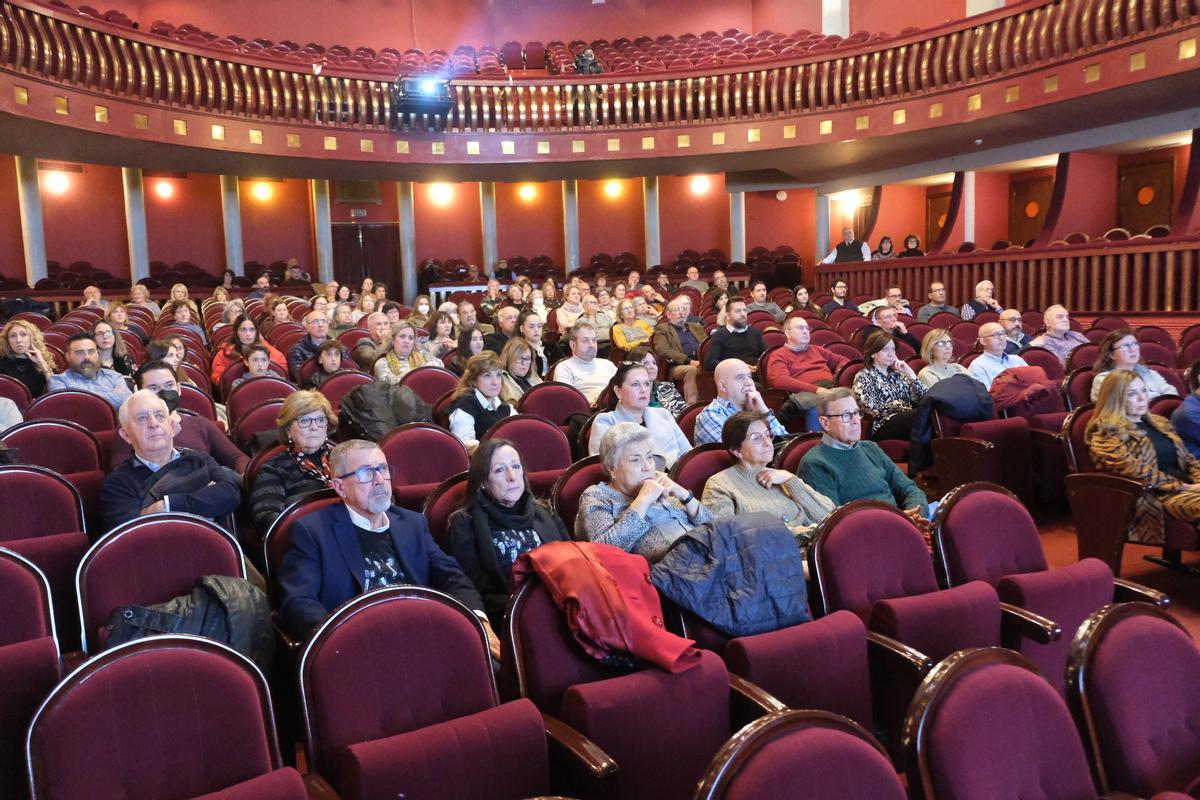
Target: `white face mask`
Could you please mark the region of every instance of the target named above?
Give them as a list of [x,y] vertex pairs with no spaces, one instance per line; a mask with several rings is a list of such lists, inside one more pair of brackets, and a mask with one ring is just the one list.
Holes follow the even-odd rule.
[[422,314],[428,314],[429,310],[429,305],[422,304],[417,306],[417,311]]

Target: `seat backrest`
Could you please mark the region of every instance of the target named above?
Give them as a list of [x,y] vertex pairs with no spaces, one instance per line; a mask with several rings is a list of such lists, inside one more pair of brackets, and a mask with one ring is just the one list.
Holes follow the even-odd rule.
[[905,741],[909,751],[909,786],[922,786],[925,797],[966,798],[997,796],[997,787],[1003,787],[1003,797],[1091,798],[1096,796],[1082,744],[1064,700],[1024,657],[1003,648],[979,648],[959,651],[946,658],[925,677],[912,702],[905,726]]
[[132,800],[207,795],[281,767],[266,680],[247,658],[221,644],[197,637],[167,636],[139,640],[120,646],[86,663],[55,688],[33,719],[28,740],[29,767],[34,797],[44,800],[90,797],[120,797]]
[[5,521],[0,527],[0,542],[66,533],[86,532],[83,504],[79,491],[58,473],[43,467],[24,465],[0,466],[0,519]]
[[0,607],[5,611],[0,617],[0,647],[11,644],[55,635],[55,630],[50,585],[44,573],[35,565],[23,556],[11,550],[0,547]]
[[536,472],[552,470],[565,470],[572,462],[570,445],[565,434],[558,426],[542,418],[518,413],[491,426],[482,439],[504,438],[512,441],[522,458],[527,472]]
[[[330,403],[335,413],[340,413],[340,402],[349,391],[362,384],[371,382],[373,378],[365,373],[355,370],[347,369],[347,370],[336,373],[321,384],[318,389]],[[347,362],[343,358],[343,366]]]
[[821,442],[822,434],[818,432],[810,432],[794,438],[783,447],[776,456],[774,464],[775,468],[782,469],[796,474],[800,463],[806,453]]
[[574,525],[578,510],[580,496],[585,489],[600,482],[609,480],[609,476],[598,455],[587,457],[573,463],[558,479],[551,490],[550,501],[554,511],[572,533],[572,538],[576,538],[574,534]]
[[[1147,797],[1166,790],[1184,791],[1197,777],[1196,753],[1200,752],[1200,693],[1195,690],[1195,676],[1200,670],[1200,650],[1179,621],[1161,609],[1145,603],[1124,603],[1105,606],[1088,617],[1076,635],[1068,670],[1068,698],[1082,722],[1103,791],[1121,791]],[[1152,654],[1153,666],[1148,670],[1148,654]]]
[[1056,355],[1042,347],[1029,347],[1022,351],[1020,355],[1030,366],[1041,367],[1049,379],[1055,381],[1061,381],[1065,374],[1063,365]]
[[1178,359],[1177,352],[1173,346],[1165,346],[1156,341],[1140,341],[1140,351],[1143,361],[1148,365],[1156,365],[1170,368],[1174,367]]
[[568,384],[554,381],[546,381],[532,387],[521,396],[515,409],[518,413],[541,417],[557,425],[565,425],[568,417],[575,413],[590,414],[590,408],[586,397],[576,388]]
[[99,471],[102,463],[100,444],[92,433],[81,425],[66,420],[41,420],[28,422],[14,426],[6,431],[2,441],[6,446],[17,451],[17,456],[21,463],[36,464],[64,475],[80,472]]
[[116,413],[108,402],[98,395],[79,390],[66,389],[49,392],[31,402],[25,413],[26,421],[53,419],[61,419],[75,422],[91,431],[114,431],[117,427]]
[[232,389],[226,398],[226,404],[230,421],[234,425],[251,409],[264,402],[272,400],[284,400],[299,388],[287,380],[271,376],[263,376],[245,381]]
[[1068,467],[1072,472],[1080,473],[1096,471],[1090,455],[1090,450],[1085,438],[1086,428],[1092,417],[1095,406],[1091,403],[1087,403],[1072,410],[1063,424],[1063,440],[1066,451]]
[[196,386],[183,383],[180,387],[180,407],[185,410],[193,412],[216,423],[217,419],[215,405],[213,399],[210,395]]
[[246,574],[241,549],[234,537],[211,521],[194,515],[171,513],[145,516],[120,525],[98,540],[83,557],[76,576],[84,652],[95,652],[101,644],[98,637],[113,610],[124,605],[151,605],[190,593],[201,576],[216,575],[244,578]]
[[972,482],[956,488],[942,499],[933,522],[935,561],[951,587],[979,579],[995,586],[1003,576],[1043,571],[1048,568],[1036,524],[1025,507],[1016,496],[1001,486],[984,482]]
[[918,595],[938,590],[937,583],[924,538],[912,522],[899,509],[879,501],[861,500],[841,506],[822,522],[810,551],[810,574],[815,576],[819,597],[825,613],[841,609],[852,611],[866,621],[876,600]]
[[697,418],[704,410],[709,403],[697,402],[687,406],[678,414],[677,423],[688,441],[694,441],[695,435],[695,427]]
[[483,627],[472,612],[453,598],[429,589],[411,586],[385,589],[362,595],[341,608],[316,630],[305,647],[299,664],[307,754],[312,767],[328,777],[336,777],[339,757],[349,745],[398,735],[488,709],[499,704]]
[[863,369],[864,365],[861,360],[847,363],[840,368],[835,376],[836,382],[839,387],[852,388],[856,375]]
[[262,402],[247,410],[240,418],[231,418],[233,442],[240,448],[246,450],[255,435],[275,428],[278,414],[284,403],[283,399],[275,399]]
[[445,429],[428,423],[415,422],[402,425],[390,431],[379,441],[379,445],[392,469],[391,481],[394,488],[415,484],[439,483],[454,475],[466,471],[469,466],[469,459],[465,448],[460,440]]
[[1095,363],[1099,349],[1099,345],[1095,343],[1089,343],[1087,344],[1082,344],[1072,350],[1068,356],[1066,368],[1069,372],[1085,367],[1092,367]]
[[1091,387],[1095,377],[1095,371],[1089,366],[1074,369],[1064,380],[1064,393],[1068,410],[1073,409],[1090,402]]
[[291,543],[291,526],[299,518],[339,502],[340,498],[333,489],[324,489],[302,495],[284,508],[263,536],[263,562],[266,572],[268,595],[275,604],[278,593],[276,582],[280,564]]
[[672,479],[686,489],[699,497],[703,494],[704,486],[708,478],[736,463],[735,458],[720,442],[697,445],[680,455],[672,466],[669,472]]
[[6,375],[0,375],[0,396],[12,400],[24,417],[26,410],[32,401],[32,397],[27,387],[16,379]]
[[438,485],[429,495],[422,508],[422,512],[425,516],[433,539],[440,545],[444,544],[449,516],[456,510],[463,507],[466,495],[467,473],[463,472],[448,478]]
[[437,366],[422,366],[404,373],[399,384],[406,386],[428,403],[432,405],[447,392],[454,390],[458,383],[458,377],[448,370]]
[[813,800],[836,797],[870,798],[874,800],[904,800],[905,790],[881,744],[863,727],[845,717],[825,711],[807,710],[787,710],[762,717],[747,726],[725,744],[712,761],[695,795],[696,800]]

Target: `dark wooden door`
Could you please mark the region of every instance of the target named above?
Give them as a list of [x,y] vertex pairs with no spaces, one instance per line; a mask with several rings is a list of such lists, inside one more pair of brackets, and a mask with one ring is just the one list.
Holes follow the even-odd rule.
[[[951,197],[950,191],[927,196],[926,227],[922,249],[928,250],[937,239],[947,220]],[[897,250],[905,249],[902,242],[897,242]]]
[[1142,233],[1154,225],[1171,225],[1174,173],[1174,162],[1169,159],[1119,167],[1118,202],[1118,225],[1129,230],[1133,234]]
[[[1043,229],[1052,196],[1054,179],[1050,175],[1025,179],[1012,179],[1010,186],[1009,240],[1017,245],[1023,245],[1031,239],[1036,239]],[[1088,234],[1095,235],[1097,231]]]
[[397,224],[357,224],[335,223],[332,227],[332,236],[335,280],[342,284],[347,284],[357,289],[364,277],[369,276],[388,285],[388,298],[400,298],[400,276],[399,233]]

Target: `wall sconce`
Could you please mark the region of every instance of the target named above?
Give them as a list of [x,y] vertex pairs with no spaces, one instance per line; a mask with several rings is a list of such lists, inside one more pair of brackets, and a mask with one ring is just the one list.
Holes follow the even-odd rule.
[[689,185],[690,190],[693,194],[700,195],[706,194],[711,189],[711,180],[708,176],[702,175],[698,175],[691,178]]
[[518,195],[520,199],[526,202],[531,202],[537,197],[537,189],[535,185],[531,184],[522,184],[518,190]]
[[155,183],[154,191],[161,199],[168,199],[172,197],[174,193],[174,186],[166,180],[161,180]]
[[429,198],[435,204],[441,206],[445,206],[451,203],[453,199],[454,191],[450,184],[444,183],[435,183],[429,186]]
[[54,194],[63,194],[69,189],[70,181],[66,173],[59,171],[47,171],[42,178],[42,185],[45,190]]
[[614,180],[604,182],[603,191],[606,196],[614,199],[619,197],[622,193],[623,189],[620,181]]

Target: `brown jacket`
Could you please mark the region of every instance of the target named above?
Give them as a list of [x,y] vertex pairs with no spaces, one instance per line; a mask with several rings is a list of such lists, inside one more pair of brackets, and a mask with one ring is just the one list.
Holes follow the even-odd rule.
[[[691,360],[683,353],[679,334],[673,325],[667,321],[662,321],[655,329],[651,341],[651,347],[654,352],[668,360],[672,366],[686,365]],[[685,323],[698,343],[702,343],[707,337],[702,326],[698,323]]]

